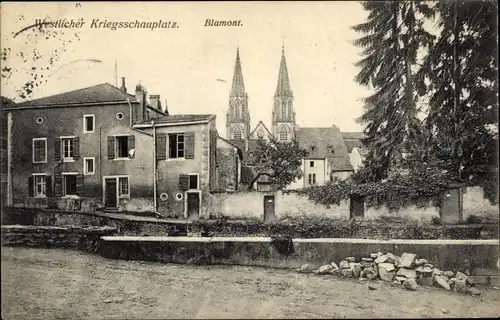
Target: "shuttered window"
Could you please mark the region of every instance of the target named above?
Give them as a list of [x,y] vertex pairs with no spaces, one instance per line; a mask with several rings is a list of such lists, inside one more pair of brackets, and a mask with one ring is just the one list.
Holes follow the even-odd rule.
[[122,136],[109,136],[107,142],[107,151],[108,159],[114,159],[135,158],[135,135],[124,135]]
[[80,196],[84,196],[84,176],[79,174],[62,174],[64,175],[56,174],[54,181],[54,192],[56,197],[69,196],[67,195]]
[[187,190],[189,189],[190,179],[189,175],[184,174],[180,174],[179,177],[179,189],[182,190]]
[[156,159],[159,160],[165,160],[167,157],[167,134],[165,133],[158,133],[156,136]]

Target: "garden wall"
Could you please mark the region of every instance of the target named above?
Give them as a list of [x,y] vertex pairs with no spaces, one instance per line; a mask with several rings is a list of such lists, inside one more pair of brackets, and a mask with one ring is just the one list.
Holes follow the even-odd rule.
[[484,190],[480,187],[469,187],[467,188],[463,188],[462,200],[463,206],[463,220],[467,219],[469,216],[474,215],[484,217],[496,217],[498,220],[499,210],[499,205],[492,205],[489,200],[484,198]]
[[42,226],[32,226],[10,225],[1,227],[2,245],[11,246],[55,247],[66,248],[73,248],[92,252],[96,252],[102,236],[108,236],[116,234],[117,229],[109,227],[86,227],[70,226],[64,227]]

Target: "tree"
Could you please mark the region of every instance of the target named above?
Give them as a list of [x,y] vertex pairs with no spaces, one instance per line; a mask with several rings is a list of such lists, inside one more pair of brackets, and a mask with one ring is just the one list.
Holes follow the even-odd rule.
[[364,57],[357,64],[361,69],[355,80],[362,85],[373,87],[375,92],[365,100],[364,114],[357,120],[365,126],[365,137],[363,142],[367,145],[369,152],[365,160],[365,176],[367,180],[376,181],[386,178],[391,167],[397,166],[403,152],[409,149],[414,152],[415,148],[411,149],[407,146],[421,138],[421,124],[418,118],[417,97],[414,87],[414,69],[418,67],[417,60],[418,49],[423,46],[429,46],[434,37],[423,28],[423,21],[433,16],[433,11],[424,1],[412,1],[402,2],[390,1],[382,2],[368,1],[363,3],[363,7],[369,12],[368,20],[364,23],[353,26],[354,30],[364,34],[353,43],[362,48]]
[[441,31],[436,43],[431,47],[424,61],[424,67],[420,69],[418,76],[420,95],[430,93],[430,109],[425,124],[429,137],[429,155],[435,159],[438,166],[452,174],[454,180],[470,184],[481,185],[487,189],[487,193],[497,195],[496,180],[498,168],[498,141],[495,137],[498,131],[497,120],[498,115],[497,42],[497,4],[493,1],[440,1],[435,8],[439,14],[438,25]]
[[255,165],[254,169],[255,175],[249,184],[249,191],[253,188],[254,183],[262,176],[267,176],[274,190],[281,190],[297,179],[302,177],[302,173],[300,169],[302,163],[302,159],[307,156],[307,151],[299,147],[298,141],[286,142],[280,142],[273,138],[268,143],[260,137],[254,150],[255,160]]
[[[3,87],[9,86],[13,86],[17,94],[16,97],[10,97],[16,100],[17,98],[26,99],[31,97],[34,91],[49,80],[50,76],[62,53],[68,50],[68,45],[75,41],[79,40],[78,33],[73,33],[70,36],[66,35],[65,29],[46,28],[43,23],[40,23],[26,27],[24,16],[19,15],[16,23],[22,23],[23,27],[17,32],[13,33],[11,38],[4,42],[0,53],[1,65],[1,79]],[[46,21],[51,21],[47,16]]]

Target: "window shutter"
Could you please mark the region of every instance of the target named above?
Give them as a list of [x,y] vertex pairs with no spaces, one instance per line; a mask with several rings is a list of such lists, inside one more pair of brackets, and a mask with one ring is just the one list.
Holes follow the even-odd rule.
[[62,197],[63,193],[62,186],[63,183],[62,182],[63,176],[59,174],[56,174],[54,177],[54,189],[55,197]]
[[46,176],[46,193],[47,197],[51,197],[53,196],[52,187],[52,177],[50,176]]
[[33,176],[29,176],[31,177],[28,177],[28,195],[29,197],[33,197],[34,195],[34,180]]
[[79,139],[80,138],[77,137],[73,138],[73,159],[78,160],[80,155],[80,150]]
[[194,132],[189,132],[185,133],[185,158],[188,159],[194,159],[194,155],[195,137]]
[[[129,150],[135,149],[135,137],[136,136],[132,135],[128,137],[128,146]],[[129,153],[129,158],[134,158],[135,156],[135,150],[134,150],[134,154],[131,155],[129,151]]]
[[115,155],[115,137],[111,136],[108,136],[108,144],[107,149],[108,159],[114,159]]
[[82,175],[78,175],[76,179],[76,181],[77,195],[81,197],[84,196],[84,176]]
[[54,141],[54,160],[56,161],[60,161],[61,159],[61,139],[57,138]]
[[189,188],[189,175],[181,174],[179,176],[179,186],[180,190],[188,190]]
[[166,145],[167,139],[167,134],[165,133],[160,133],[156,134],[156,160],[166,160],[167,156],[167,149]]

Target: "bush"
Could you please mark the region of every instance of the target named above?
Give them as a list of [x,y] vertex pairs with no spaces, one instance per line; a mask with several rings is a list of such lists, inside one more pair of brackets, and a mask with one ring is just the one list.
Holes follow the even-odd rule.
[[479,224],[483,223],[483,218],[480,217],[475,215],[471,215],[466,219],[466,223],[469,224]]
[[434,225],[441,225],[442,223],[441,219],[439,218],[441,217],[438,217],[434,216],[433,218],[432,216],[431,223]]

